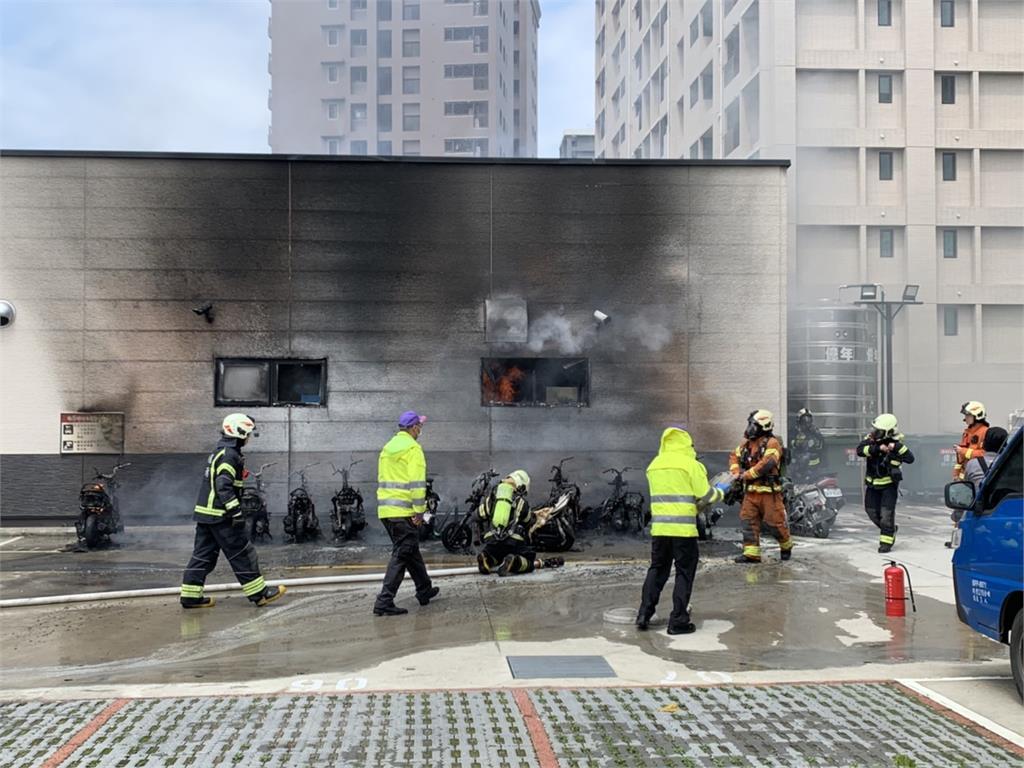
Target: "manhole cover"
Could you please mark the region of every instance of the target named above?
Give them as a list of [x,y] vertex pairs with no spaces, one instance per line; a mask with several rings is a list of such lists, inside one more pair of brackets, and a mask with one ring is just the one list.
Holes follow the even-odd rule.
[[615,673],[603,656],[587,656],[565,655],[563,656],[508,656],[507,661],[513,677],[517,679],[540,678],[592,678],[617,677]]

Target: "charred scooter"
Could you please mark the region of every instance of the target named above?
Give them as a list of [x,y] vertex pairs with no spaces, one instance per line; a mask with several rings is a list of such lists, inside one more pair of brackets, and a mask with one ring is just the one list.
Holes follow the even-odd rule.
[[331,465],[335,475],[342,474],[342,487],[331,497],[332,509],[331,513],[333,534],[335,543],[342,542],[352,538],[367,525],[363,508],[363,498],[358,489],[349,485],[349,478],[351,469],[362,461],[357,460],[351,462],[346,469],[339,469]]
[[839,509],[843,506],[844,501],[841,490],[833,477],[824,477],[816,483],[796,484],[784,476],[783,481],[783,497],[787,514],[787,521],[792,534],[802,536],[812,536],[816,538],[827,538],[834,523]]
[[79,498],[79,515],[76,521],[76,531],[79,542],[84,543],[87,548],[95,548],[102,543],[109,543],[110,535],[124,530],[119,513],[116,495],[118,484],[115,478],[118,471],[132,465],[129,463],[121,463],[114,466],[109,474],[104,474],[94,467],[95,477],[81,487]]
[[438,522],[437,517],[439,509],[440,499],[439,495],[434,491],[434,477],[426,477],[425,509],[422,522],[418,529],[419,539],[421,542],[430,540],[438,536],[437,527]]
[[277,462],[262,464],[259,471],[254,473],[248,473],[248,477],[253,478],[255,484],[244,486],[241,494],[240,503],[245,523],[245,532],[250,542],[262,542],[273,539],[270,529],[269,517],[263,485],[262,477],[266,469],[275,466]]
[[614,474],[614,479],[608,482],[613,486],[612,495],[607,498],[598,509],[597,523],[600,528],[617,532],[642,532],[650,520],[649,510],[645,509],[645,498],[641,493],[624,491],[628,484],[623,478],[623,474],[635,468],[625,467],[621,470],[611,468],[604,470],[602,474]]
[[571,490],[563,493],[554,503],[533,510],[534,519],[527,536],[529,542],[536,550],[546,552],[563,552],[571,550],[575,542],[575,531],[571,518],[573,495]]
[[283,523],[285,533],[291,542],[297,543],[320,538],[320,529],[318,519],[315,512],[315,505],[306,488],[306,470],[320,463],[316,462],[304,466],[289,476],[299,475],[301,484],[290,492],[287,510]]
[[447,521],[441,528],[441,541],[447,551],[455,553],[470,553],[477,536],[477,528],[474,522],[479,506],[492,489],[494,480],[499,476],[492,468],[475,477],[470,494],[465,501],[467,508],[465,512],[457,513],[456,517]]
[[583,510],[580,505],[581,492],[579,486],[569,480],[563,472],[563,466],[565,462],[573,460],[575,458],[571,456],[561,459],[557,465],[553,465],[550,479],[551,487],[547,506],[556,506],[565,494],[569,495],[565,514],[571,524],[575,528],[581,527],[585,524],[588,510]]

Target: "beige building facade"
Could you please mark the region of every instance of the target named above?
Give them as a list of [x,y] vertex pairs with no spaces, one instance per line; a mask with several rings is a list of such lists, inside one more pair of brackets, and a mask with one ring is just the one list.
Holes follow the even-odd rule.
[[269,30],[271,40],[269,105],[272,117],[268,140],[273,153],[479,157],[533,157],[537,147],[537,38],[541,13],[538,0],[272,0]]
[[598,158],[789,158],[794,162],[789,177],[791,307],[857,300],[857,290],[839,291],[840,284],[875,283],[885,287],[888,299],[899,298],[906,284],[918,284],[923,305],[905,308],[895,321],[894,405],[905,429],[920,433],[954,432],[960,428],[959,404],[972,398],[985,402],[995,423],[1024,403],[1024,1],[1008,0],[596,0],[595,148]]

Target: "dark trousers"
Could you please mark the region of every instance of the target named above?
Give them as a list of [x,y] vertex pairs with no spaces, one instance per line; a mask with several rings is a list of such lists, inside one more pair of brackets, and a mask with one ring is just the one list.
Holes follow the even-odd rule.
[[881,488],[865,487],[865,510],[872,523],[879,527],[880,537],[888,537],[882,543],[892,543],[896,532],[895,519],[895,509],[898,496],[898,484],[894,483]]
[[694,537],[677,537],[655,536],[652,540],[651,562],[643,588],[640,615],[648,620],[653,616],[662,591],[667,581],[674,562],[675,568],[675,581],[673,591],[673,608],[669,618],[669,627],[680,627],[690,622],[689,605],[699,558],[698,539]]
[[[243,593],[252,600],[258,599],[266,585],[260,572],[256,550],[246,537],[243,526],[235,526],[229,520],[213,524],[198,523],[196,528],[193,552],[183,575],[182,597],[198,597],[208,575],[217,565],[219,552],[223,552],[243,589]],[[199,587],[199,594],[194,590],[187,587]]]
[[382,589],[376,599],[376,607],[392,605],[407,570],[414,583],[417,596],[423,595],[429,591],[432,585],[419,548],[419,530],[408,518],[395,518],[382,520],[393,545],[392,554],[386,571]]
[[485,540],[482,552],[485,566],[488,572],[494,571],[507,555],[512,555],[514,559],[510,573],[520,574],[535,571],[536,553],[525,542],[509,537],[499,541],[494,539]]

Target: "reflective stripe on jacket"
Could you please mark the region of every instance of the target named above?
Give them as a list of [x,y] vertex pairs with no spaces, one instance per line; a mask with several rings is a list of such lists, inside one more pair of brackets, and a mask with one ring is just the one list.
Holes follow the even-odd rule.
[[215,450],[208,458],[203,480],[194,509],[193,519],[198,522],[215,523],[232,516],[240,506],[239,496],[244,482],[244,458],[239,448],[237,439],[224,437],[219,441]]
[[[866,459],[865,485],[877,488],[889,486],[899,482],[902,478],[902,464],[909,464],[914,462],[915,458],[907,445],[902,443],[903,435],[876,440],[870,434],[858,444],[856,451],[857,455]],[[891,446],[888,452],[881,451],[881,446],[887,444]]]
[[744,481],[744,491],[756,493],[768,493],[781,492],[780,470],[783,450],[781,442],[771,434],[745,440],[735,450],[731,456],[730,465],[730,472]]
[[410,518],[425,511],[426,482],[426,466],[424,453],[417,441],[408,432],[400,431],[386,443],[379,456],[377,498],[379,519]]
[[964,429],[960,442],[956,447],[956,461],[953,472],[954,479],[964,479],[963,466],[973,458],[984,455],[983,445],[985,437],[990,425],[986,422],[977,421]]
[[696,521],[698,502],[702,505],[715,503],[723,498],[722,491],[709,486],[706,468],[697,460],[690,435],[679,428],[671,427],[663,431],[659,453],[647,468],[647,475],[650,493],[652,517],[651,536],[661,536],[694,538],[699,536]]

